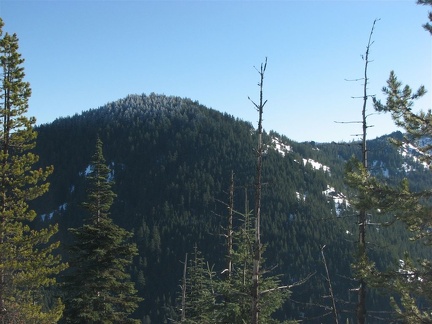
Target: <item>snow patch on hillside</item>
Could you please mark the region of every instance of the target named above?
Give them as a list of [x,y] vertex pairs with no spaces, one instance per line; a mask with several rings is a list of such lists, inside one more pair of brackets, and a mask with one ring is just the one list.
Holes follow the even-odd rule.
[[51,212],[47,214],[43,214],[40,216],[42,220],[43,221],[52,219],[52,218],[56,212],[61,212],[66,210],[68,205],[67,203],[63,203],[63,204],[59,206],[56,210],[52,211]]
[[88,165],[85,170],[78,173],[80,177],[81,176],[85,176],[86,177],[91,173],[92,169],[91,165]]
[[84,175],[87,176],[92,172],[92,168],[93,169],[91,165],[88,165],[86,168],[85,172],[84,170]]
[[428,137],[424,137],[418,140],[420,146],[423,147],[432,145],[432,138]]
[[405,263],[405,261],[400,259],[399,262],[400,267],[398,271],[400,273],[406,276],[408,282],[412,282],[416,280],[420,282],[422,282],[424,281],[422,277],[418,276],[415,272],[409,269],[406,269],[407,267]]
[[306,199],[306,194],[300,194],[300,192],[296,192],[296,196],[299,201],[305,201]]
[[[285,144],[277,137],[273,137],[272,139],[272,143],[271,147],[283,156],[284,156],[289,153],[292,152],[292,147],[289,145]],[[303,158],[303,165],[310,164],[314,170],[322,170],[325,172],[329,172],[330,174],[330,167],[324,165],[312,159],[307,159]],[[294,161],[297,162],[298,164],[298,161]]]
[[415,168],[411,165],[410,165],[406,162],[405,161],[402,165],[402,169],[407,173],[413,171],[415,171]]
[[324,165],[312,159],[304,159],[303,157],[303,163],[306,167],[306,164],[310,164],[311,165],[313,169],[317,170],[321,170],[321,169],[325,172],[329,172],[330,174],[330,167]]
[[372,163],[372,168],[373,170],[377,170],[379,169],[384,177],[386,178],[390,178],[389,169],[385,167],[385,163],[381,161],[375,160]]
[[110,173],[108,175],[108,182],[113,182],[114,180],[114,175],[115,175],[114,171],[115,163],[113,162],[111,162],[109,166],[110,170]]
[[[107,180],[110,182],[114,181],[114,171],[115,163],[113,162],[111,162],[108,166],[110,170]],[[92,171],[93,171],[93,167],[90,165],[88,165],[85,170],[84,172],[79,172],[79,176],[83,176],[84,175],[85,177],[89,176]]]
[[[429,168],[429,165],[425,162],[421,162],[420,157],[424,155],[424,153],[420,151],[417,147],[409,143],[405,143],[401,146],[400,151],[400,153],[403,157],[411,159],[413,162],[421,164],[424,168]],[[402,167],[406,172],[415,171],[416,171],[416,169],[408,164],[406,161],[402,166]]]
[[284,156],[290,152],[292,151],[292,150],[291,146],[288,145],[283,143],[279,138],[275,137],[273,137],[272,140],[272,147],[279,153],[283,156]]
[[327,185],[327,189],[322,192],[328,199],[333,200],[333,201],[335,205],[335,211],[337,216],[339,216],[343,210],[344,210],[351,205],[350,204],[344,194],[340,192],[337,192],[334,187]]

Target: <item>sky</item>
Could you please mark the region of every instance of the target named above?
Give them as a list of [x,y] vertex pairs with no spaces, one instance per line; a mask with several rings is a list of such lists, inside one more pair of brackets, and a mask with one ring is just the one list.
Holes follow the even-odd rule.
[[[432,38],[421,26],[427,22],[428,7],[417,5],[415,0],[399,0],[291,1],[287,0],[271,1],[211,1],[81,0],[0,0],[0,16],[5,24],[3,31],[18,35],[27,81],[31,83],[32,93],[29,103],[29,114],[36,117],[38,124],[46,123],[87,110],[99,107],[132,94],[152,93],[178,96],[195,100],[206,106],[250,122],[256,127],[258,116],[249,98],[259,101],[259,75],[257,70],[267,57],[268,62],[263,87],[266,103],[263,124],[266,131],[274,130],[296,141],[338,142],[356,140],[361,132],[361,123],[334,123],[360,121],[362,105],[363,81],[346,81],[363,77],[365,52],[373,21],[378,18],[372,38],[368,71],[369,84],[368,93],[384,100],[381,90],[393,69],[401,81],[416,89],[422,84],[432,93]],[[368,103],[369,139],[397,130],[388,114],[378,115]],[[415,110],[432,108],[432,97],[430,93],[415,105]]]

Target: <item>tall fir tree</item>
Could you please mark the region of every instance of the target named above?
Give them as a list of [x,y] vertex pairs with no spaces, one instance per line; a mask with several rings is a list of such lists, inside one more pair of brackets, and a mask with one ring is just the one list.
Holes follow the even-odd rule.
[[[24,60],[19,52],[18,39],[16,34],[4,34],[0,31],[0,62],[1,66],[0,105],[0,323],[55,323],[61,317],[63,306],[59,300],[53,305],[45,305],[43,290],[56,285],[55,277],[65,266],[61,261],[59,256],[54,254],[59,242],[53,242],[52,236],[57,232],[57,226],[49,226],[40,230],[31,229],[31,224],[36,216],[35,211],[30,209],[28,203],[46,192],[50,186],[45,179],[54,171],[52,167],[33,169],[34,164],[38,162],[38,156],[30,151],[34,148],[37,134],[33,127],[35,123],[35,118],[26,116],[31,89],[29,83],[24,81],[25,74],[23,66]],[[3,27],[3,22],[0,18],[0,29]]]
[[[430,216],[432,210],[430,204],[432,194],[430,190],[418,191],[413,191],[405,178],[398,186],[391,186],[376,179],[368,176],[367,168],[357,165],[357,175],[351,174],[350,182],[355,183],[365,198],[364,204],[378,211],[382,214],[394,214],[397,221],[402,221],[411,233],[413,240],[420,240],[429,245],[432,244],[432,234],[430,230],[432,223]],[[431,311],[432,299],[432,263],[429,259],[417,260],[412,260],[406,252],[397,263],[397,268],[381,274],[374,266],[367,267],[362,270],[364,276],[368,278],[372,285],[386,288],[394,292],[395,296],[391,298],[392,304],[398,315],[404,323],[432,323]],[[426,91],[423,85],[417,91],[413,91],[408,85],[403,85],[392,71],[383,92],[386,97],[385,104],[374,98],[374,106],[377,111],[390,113],[396,125],[405,130],[404,140],[392,140],[395,144],[403,149],[409,147],[414,148],[418,153],[418,158],[430,168],[432,167],[432,160],[430,139],[432,138],[432,110],[413,112],[414,101],[425,95]],[[428,23],[423,26],[427,31],[432,32],[430,24]],[[432,1],[424,0],[417,3],[432,5]],[[432,17],[430,13],[429,18],[432,22]]]
[[140,321],[129,318],[142,299],[136,296],[137,292],[127,270],[137,252],[137,246],[130,242],[131,233],[113,223],[109,212],[115,196],[110,179],[110,168],[106,165],[102,150],[102,142],[98,137],[95,152],[91,160],[90,172],[87,177],[87,201],[83,203],[83,207],[87,210],[90,216],[82,227],[70,230],[75,240],[70,249],[70,270],[65,276],[64,290],[65,294],[65,310],[64,315],[66,323],[136,323]]
[[[379,276],[372,272],[372,276],[376,278],[382,278],[386,280],[378,281],[378,285],[384,286],[396,292],[400,297],[392,298],[392,303],[398,315],[407,323],[432,323],[431,311],[432,299],[432,264],[430,259],[412,260],[406,252],[399,261],[399,268],[395,271]],[[432,117],[431,110],[417,112],[413,112],[414,101],[422,97],[427,92],[422,85],[415,93],[409,86],[403,86],[392,71],[383,92],[387,97],[385,105],[380,100],[375,100],[375,108],[379,111],[390,112],[396,124],[403,128],[406,132],[403,140],[393,140],[393,143],[399,146],[403,149],[409,147],[414,148],[419,154],[419,159],[430,168],[432,167],[431,143],[432,133]],[[414,191],[405,178],[396,188],[385,184],[369,182],[362,184],[377,208],[382,212],[393,213],[398,221],[402,221],[411,233],[413,240],[419,240],[428,245],[432,245],[432,234],[430,230],[432,223],[430,216],[432,211],[430,203],[432,196],[431,190]]]

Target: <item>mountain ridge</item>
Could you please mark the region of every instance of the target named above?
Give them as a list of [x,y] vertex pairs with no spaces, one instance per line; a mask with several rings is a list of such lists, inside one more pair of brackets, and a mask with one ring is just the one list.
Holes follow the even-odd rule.
[[[112,208],[112,218],[121,226],[134,231],[140,253],[131,271],[144,302],[137,314],[145,323],[161,323],[175,316],[177,288],[181,275],[181,261],[196,243],[211,263],[220,264],[224,257],[221,234],[224,223],[225,205],[231,171],[235,172],[235,209],[241,212],[251,197],[255,171],[255,152],[256,138],[252,124],[202,105],[189,99],[154,94],[129,96],[101,107],[68,117],[37,127],[39,135],[36,149],[41,165],[55,165],[50,192],[34,204],[39,215],[51,215],[43,221],[59,222],[61,241],[68,243],[67,228],[80,226],[83,213],[79,206],[84,193],[83,181],[97,135],[104,141],[104,155],[110,165],[115,183],[113,188],[118,197]],[[263,228],[263,240],[267,246],[265,257],[270,265],[277,265],[283,282],[292,283],[312,272],[323,273],[318,254],[323,245],[327,245],[329,266],[334,276],[338,276],[336,295],[345,299],[353,283],[341,278],[350,276],[350,266],[354,253],[356,226],[355,211],[335,200],[352,194],[343,181],[344,164],[354,155],[359,156],[360,152],[357,142],[337,143],[296,142],[272,130],[263,136],[268,148],[264,157]],[[420,187],[430,184],[431,177],[420,169],[420,165],[409,156],[404,156],[388,142],[389,135],[369,141],[371,161],[377,161],[372,171],[386,179],[397,180],[408,176]],[[299,290],[295,289],[293,294],[299,303],[292,302],[276,315],[281,319],[297,319],[304,313],[308,318],[322,314],[318,307],[307,308],[308,299],[323,302],[319,297],[327,290],[318,275]],[[372,253],[381,267],[390,264],[400,251],[394,246],[387,246],[388,242],[408,235],[398,228],[371,231],[371,238],[377,246],[386,246],[386,250]],[[376,307],[389,310],[389,306],[376,293],[372,298]],[[413,167],[408,173],[403,166],[403,162]],[[419,247],[415,247],[417,254],[427,253]],[[399,248],[412,249],[407,243]],[[399,132],[391,136],[402,136]]]

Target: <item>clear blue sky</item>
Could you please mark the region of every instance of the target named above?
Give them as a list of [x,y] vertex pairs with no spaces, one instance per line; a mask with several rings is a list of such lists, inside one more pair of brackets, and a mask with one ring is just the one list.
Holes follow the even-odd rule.
[[[364,65],[361,56],[365,51],[370,31],[374,18],[382,19],[376,25],[369,69],[370,86],[369,93],[380,96],[390,71],[394,69],[400,80],[416,88],[422,84],[432,93],[432,38],[421,26],[427,19],[428,7],[416,5],[415,0],[386,1],[239,1],[146,1],[0,0],[0,15],[5,23],[5,31],[18,34],[21,52],[25,60],[26,79],[30,82],[33,90],[29,112],[41,123],[51,122],[58,117],[72,115],[124,97],[129,94],[154,93],[192,98],[207,106],[251,122],[256,126],[257,115],[247,96],[257,101],[259,76],[255,69],[268,56],[268,64],[263,94],[268,101],[264,115],[265,130],[275,130],[296,141],[351,141],[361,129],[359,124],[335,124],[334,121],[360,121],[362,100],[350,98],[362,95],[362,82],[348,82],[344,79],[362,78]],[[373,116],[369,120],[374,126],[368,135],[372,138],[395,130],[390,116]],[[432,98],[430,93],[416,108],[432,109]]]

